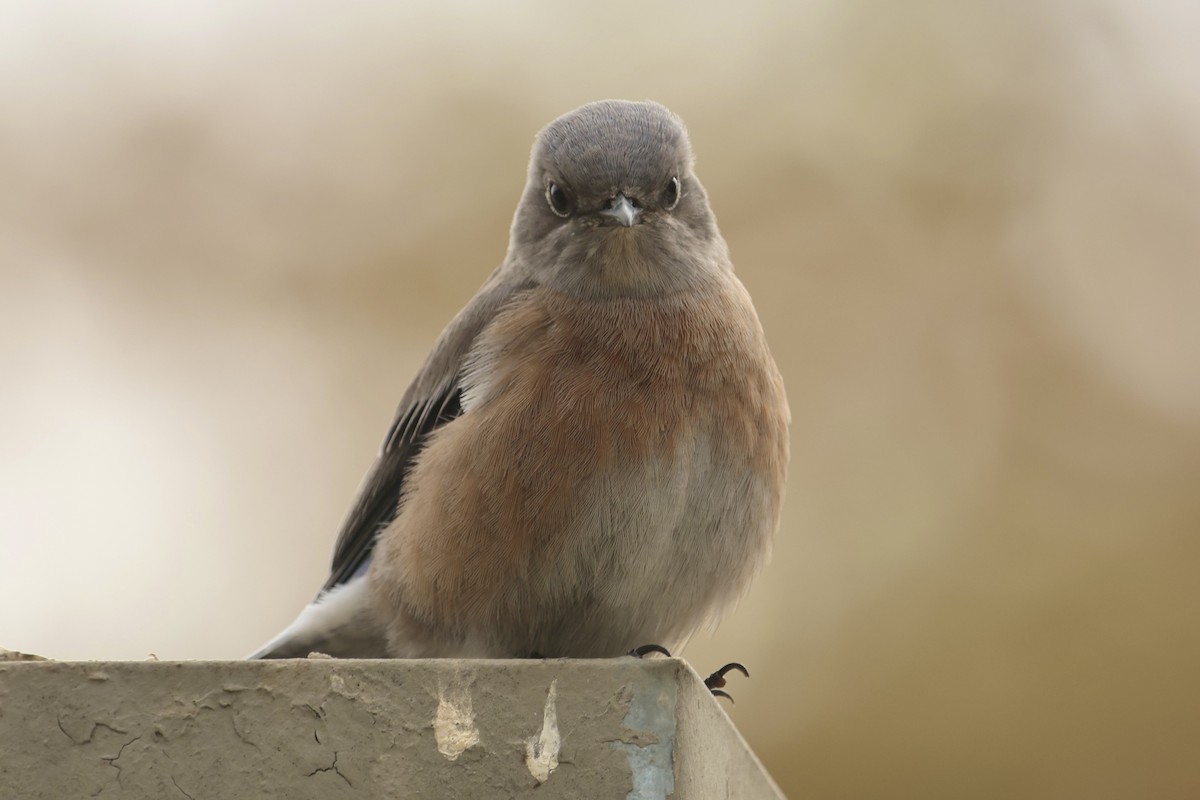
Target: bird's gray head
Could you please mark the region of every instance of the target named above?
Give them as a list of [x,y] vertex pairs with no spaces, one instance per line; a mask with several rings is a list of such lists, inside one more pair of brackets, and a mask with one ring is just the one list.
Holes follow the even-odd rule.
[[644,295],[665,293],[691,286],[720,270],[729,269],[727,253],[703,189],[693,171],[692,151],[682,121],[658,103],[607,100],[587,104],[555,120],[538,134],[531,156],[528,182],[513,223],[509,263],[532,281],[584,296]]

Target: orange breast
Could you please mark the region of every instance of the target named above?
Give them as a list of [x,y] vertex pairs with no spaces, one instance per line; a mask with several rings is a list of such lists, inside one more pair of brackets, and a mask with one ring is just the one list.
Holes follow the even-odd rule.
[[403,511],[388,534],[400,539],[382,551],[404,575],[406,606],[474,621],[496,613],[498,596],[519,604],[526,585],[530,596],[538,591],[539,569],[552,562],[574,533],[582,499],[607,475],[619,474],[643,459],[671,459],[702,435],[713,445],[713,457],[781,484],[786,460],[787,411],[781,383],[745,289],[734,280],[710,291],[663,297],[587,302],[544,289],[532,290],[505,309],[487,329],[476,349],[475,399],[466,414],[437,431],[413,470]]

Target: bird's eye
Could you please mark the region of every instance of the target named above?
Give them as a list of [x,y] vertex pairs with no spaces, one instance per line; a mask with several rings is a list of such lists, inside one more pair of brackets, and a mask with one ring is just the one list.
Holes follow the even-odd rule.
[[570,201],[565,191],[555,182],[551,181],[547,184],[546,195],[547,201],[551,209],[557,216],[565,218],[569,216],[570,212]]
[[668,183],[663,194],[663,206],[665,210],[670,211],[674,209],[678,204],[681,197],[681,185],[678,177],[673,176]]

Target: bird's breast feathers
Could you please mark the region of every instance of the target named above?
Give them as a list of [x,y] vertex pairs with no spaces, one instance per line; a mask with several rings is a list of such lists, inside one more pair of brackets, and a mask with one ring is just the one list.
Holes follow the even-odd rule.
[[[404,575],[408,602],[467,619],[497,614],[497,603],[536,602],[539,591],[550,601],[574,602],[571,592],[601,591],[600,604],[612,608],[628,602],[643,610],[658,592],[674,592],[673,605],[714,602],[713,585],[730,585],[735,596],[764,560],[778,517],[787,452],[787,413],[782,384],[746,291],[732,275],[711,289],[661,297],[584,301],[541,287],[517,295],[481,334],[466,364],[463,415],[435,432],[413,469],[403,505],[382,549]],[[618,578],[597,575],[611,568],[629,573]]]

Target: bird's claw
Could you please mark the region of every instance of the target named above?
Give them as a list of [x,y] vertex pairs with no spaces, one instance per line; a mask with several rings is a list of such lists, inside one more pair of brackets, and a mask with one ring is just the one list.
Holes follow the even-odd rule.
[[712,673],[704,680],[704,684],[710,691],[712,695],[726,698],[732,703],[734,702],[733,698],[726,692],[721,690],[727,685],[726,674],[731,671],[735,670],[741,672],[745,677],[749,678],[749,673],[746,667],[740,663],[736,662],[730,662]]
[[668,658],[672,657],[671,653],[663,646],[656,644],[647,644],[634,648],[627,654],[634,657],[641,658],[650,653],[655,652],[663,655]]

